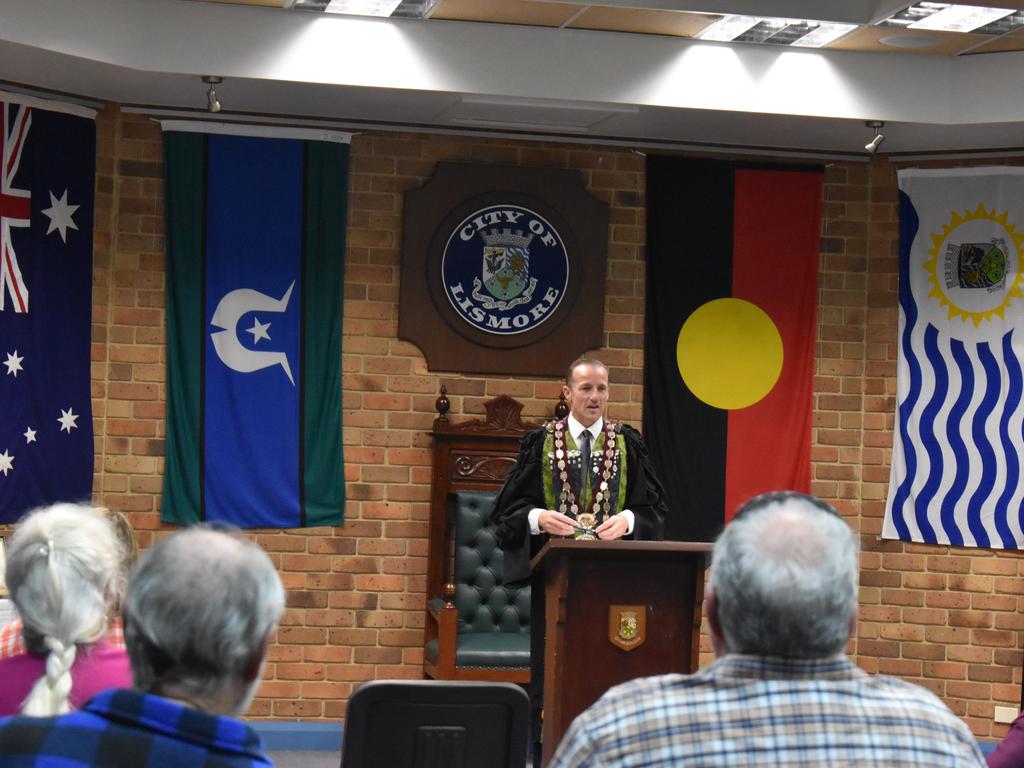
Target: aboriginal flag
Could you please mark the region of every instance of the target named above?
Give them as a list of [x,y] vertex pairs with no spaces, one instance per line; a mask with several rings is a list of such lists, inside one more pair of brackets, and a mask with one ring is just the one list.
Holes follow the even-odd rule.
[[711,541],[745,500],[759,493],[775,490],[809,491],[812,387],[822,190],[822,169],[755,165],[676,157],[647,158],[647,264],[644,409],[644,436],[666,487],[671,514],[666,523],[666,538]]

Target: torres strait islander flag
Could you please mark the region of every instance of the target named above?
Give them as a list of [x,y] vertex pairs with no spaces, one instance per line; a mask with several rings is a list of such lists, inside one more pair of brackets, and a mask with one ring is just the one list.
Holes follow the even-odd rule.
[[1024,402],[1024,290],[1024,167],[983,167],[946,169],[907,169],[898,171],[900,198],[899,345],[896,422],[890,484],[882,536],[906,541],[1004,549],[1024,548],[1024,477],[1022,473]]
[[90,383],[93,228],[96,140],[94,110],[11,94],[0,93],[0,366],[0,523],[12,523],[31,508],[59,501],[88,501],[92,489],[94,452]]
[[295,130],[254,135],[247,127],[165,122],[168,241],[168,409],[167,452],[161,516],[167,522],[221,521],[242,527],[299,527],[342,523],[344,500],[341,430],[341,346],[348,156],[348,134]]
[[644,413],[644,436],[664,484],[673,516],[665,522],[668,539],[712,540],[744,501],[757,494],[775,490],[809,491],[813,371],[823,175],[820,168],[765,167],[691,158],[649,156],[647,162],[647,251]]

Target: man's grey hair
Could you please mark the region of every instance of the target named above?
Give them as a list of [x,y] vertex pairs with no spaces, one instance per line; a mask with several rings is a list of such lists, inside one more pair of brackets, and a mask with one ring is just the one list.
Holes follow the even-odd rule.
[[22,713],[33,716],[48,716],[68,711],[72,683],[70,671],[76,657],[78,646],[96,643],[106,634],[110,607],[117,602],[123,585],[122,550],[112,524],[87,505],[60,503],[34,511],[18,523],[10,540],[6,568],[6,584],[23,624],[23,636],[29,651],[47,655],[46,671],[37,682],[23,704]]
[[171,534],[143,554],[133,570],[124,602],[125,639],[136,689],[160,695],[170,688],[176,697],[201,702],[237,697],[236,715],[245,709],[254,686],[246,673],[262,661],[266,642],[284,611],[285,597],[282,583],[269,557],[258,545],[238,534],[198,526]]
[[859,548],[855,534],[833,508],[815,497],[789,492],[766,494],[748,502],[715,542],[709,585],[716,595],[720,628],[727,652],[790,658],[817,659],[842,653],[848,640],[851,623],[856,614],[859,567]]

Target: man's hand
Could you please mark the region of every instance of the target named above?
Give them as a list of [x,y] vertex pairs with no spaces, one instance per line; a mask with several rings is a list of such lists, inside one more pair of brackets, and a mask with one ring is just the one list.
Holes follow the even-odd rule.
[[617,514],[608,518],[600,525],[596,528],[596,532],[599,538],[603,540],[612,540],[620,538],[626,534],[628,529],[628,522],[625,516],[621,514]]
[[573,519],[553,510],[546,510],[541,512],[538,518],[538,527],[543,531],[552,535],[563,536],[573,535],[575,523]]

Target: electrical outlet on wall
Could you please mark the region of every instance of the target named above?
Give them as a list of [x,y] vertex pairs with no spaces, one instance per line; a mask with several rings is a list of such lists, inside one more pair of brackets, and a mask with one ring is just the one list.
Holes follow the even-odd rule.
[[1016,718],[1018,714],[1018,710],[1016,708],[1003,706],[994,706],[994,719],[996,723],[1001,723],[1008,724],[1013,722]]

